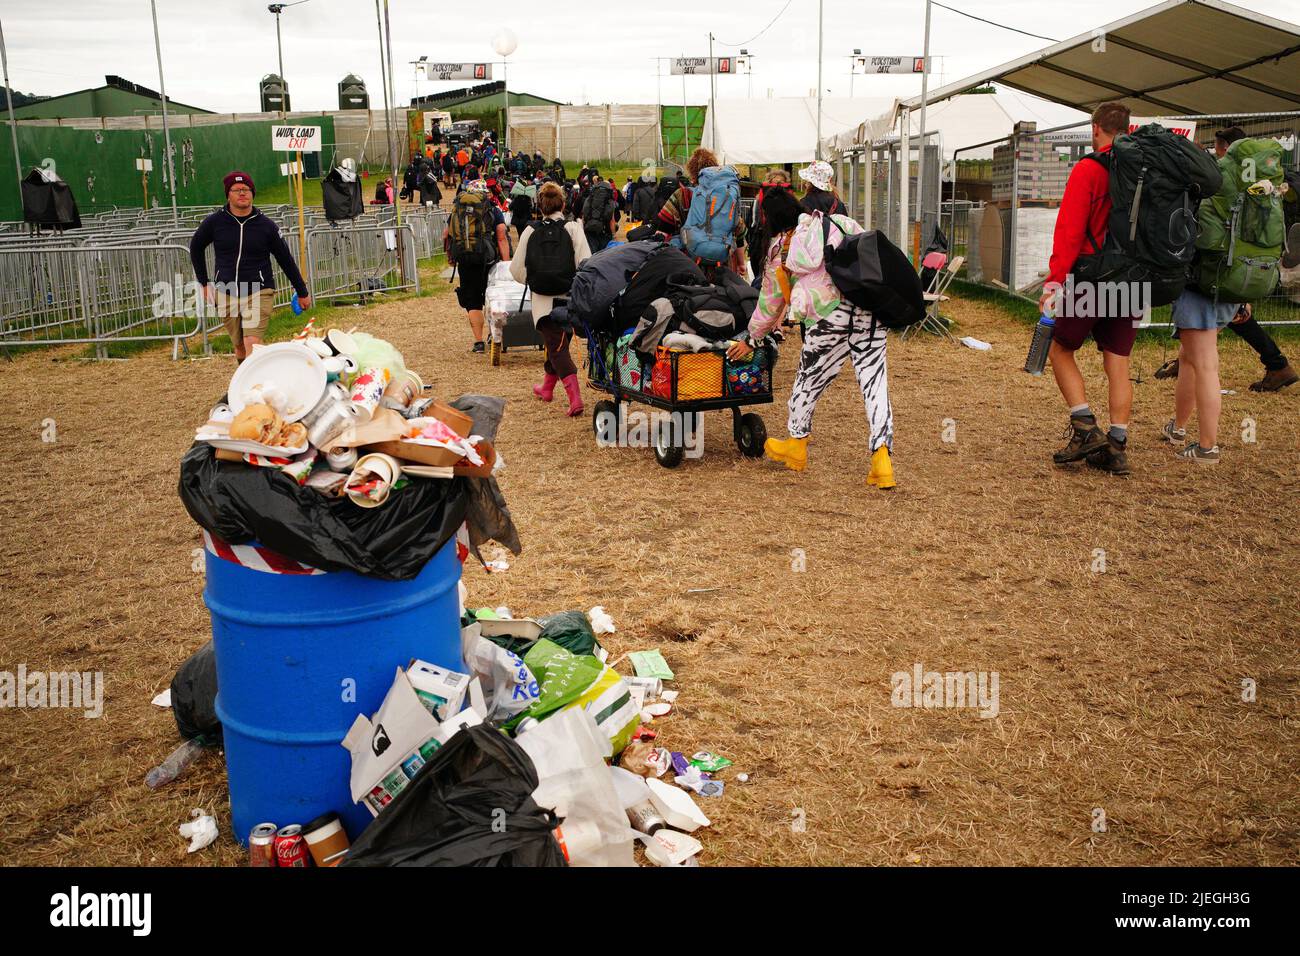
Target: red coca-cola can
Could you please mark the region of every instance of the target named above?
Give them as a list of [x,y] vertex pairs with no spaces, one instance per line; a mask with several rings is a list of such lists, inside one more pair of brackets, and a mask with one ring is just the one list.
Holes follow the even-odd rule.
[[275,838],[275,853],[279,867],[294,867],[305,868],[311,865],[309,849],[302,835],[302,825],[294,824],[283,827],[277,831]]

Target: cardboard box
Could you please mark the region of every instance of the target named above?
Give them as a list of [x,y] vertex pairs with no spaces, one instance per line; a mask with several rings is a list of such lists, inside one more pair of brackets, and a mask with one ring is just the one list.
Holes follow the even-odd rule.
[[413,660],[408,667],[405,675],[424,707],[441,722],[447,720],[461,710],[468,688],[470,676],[419,660]]

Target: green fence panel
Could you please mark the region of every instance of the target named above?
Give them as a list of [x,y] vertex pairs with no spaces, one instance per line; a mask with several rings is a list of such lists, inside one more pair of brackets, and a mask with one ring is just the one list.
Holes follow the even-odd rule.
[[[70,187],[83,217],[113,207],[140,207],[144,201],[146,182],[150,207],[170,206],[170,193],[164,177],[164,137],[161,130],[102,130],[18,124],[19,154],[24,174],[36,166],[52,167]],[[260,189],[284,180],[280,167],[289,157],[271,150],[272,129],[278,122],[260,120],[209,126],[172,128],[171,137],[177,180],[177,202],[181,205],[217,205],[224,201],[222,178],[233,169],[246,170]],[[21,196],[11,172],[8,183],[0,187],[0,220],[22,219]],[[322,126],[322,165],[327,164],[335,140],[332,116],[292,119],[295,125]],[[0,170],[13,170],[12,141],[5,128],[0,135]],[[135,168],[137,159],[152,159],[153,171],[143,174]],[[313,163],[304,163],[310,173]]]
[[[707,111],[706,106],[674,106],[662,105],[661,110],[661,127],[663,142],[663,152],[665,159],[684,164],[692,151],[700,145]],[[683,116],[685,110],[685,123]]]

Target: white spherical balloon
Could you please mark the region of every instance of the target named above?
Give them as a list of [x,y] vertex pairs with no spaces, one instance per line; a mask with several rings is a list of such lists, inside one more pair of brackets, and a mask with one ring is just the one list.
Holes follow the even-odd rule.
[[507,57],[514,53],[518,45],[518,39],[514,31],[506,26],[498,32],[493,39],[492,43],[494,51],[500,56]]

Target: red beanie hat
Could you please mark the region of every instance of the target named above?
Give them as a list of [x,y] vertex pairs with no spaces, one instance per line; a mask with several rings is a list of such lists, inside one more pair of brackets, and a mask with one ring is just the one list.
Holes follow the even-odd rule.
[[253,181],[250,175],[244,172],[236,170],[226,175],[223,180],[225,194],[228,195],[233,186],[238,183],[242,183],[248,186],[250,190],[255,196],[256,190]]

